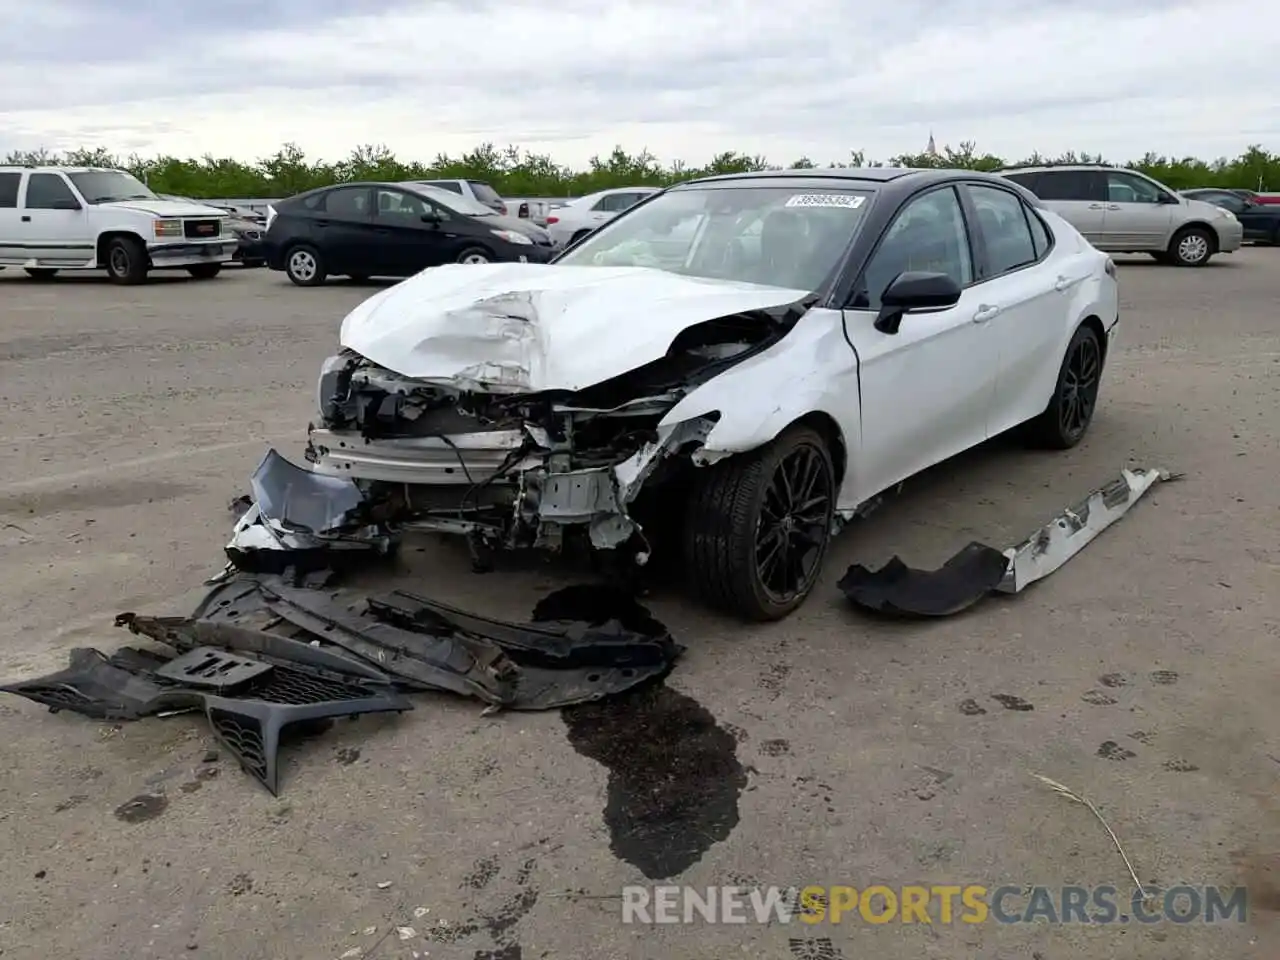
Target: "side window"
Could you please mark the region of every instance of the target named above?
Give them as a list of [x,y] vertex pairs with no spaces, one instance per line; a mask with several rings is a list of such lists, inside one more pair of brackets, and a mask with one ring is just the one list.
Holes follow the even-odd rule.
[[621,202],[624,195],[618,194],[611,194],[603,197],[594,204],[592,208],[592,212],[616,212],[623,209]]
[[454,181],[433,181],[429,184],[461,195],[463,195],[463,190],[461,183]]
[[380,189],[376,191],[377,209],[376,219],[400,225],[410,225],[421,224],[421,218],[427,211],[422,201],[402,191],[385,189]]
[[967,189],[976,209],[978,225],[985,245],[988,261],[984,280],[1035,262],[1037,258],[1035,245],[1022,201],[1012,193],[994,187],[970,185]]
[[59,209],[78,208],[79,204],[71,190],[61,175],[44,173],[31,174],[28,181],[25,205],[26,209]]
[[335,189],[325,194],[324,211],[333,217],[354,220],[368,219],[369,213],[369,189],[360,187]]
[[1192,197],[1213,204],[1236,213],[1243,212],[1247,207],[1246,202],[1241,198],[1232,194],[1224,193],[1212,193]]
[[1047,227],[1041,218],[1033,209],[1027,208],[1025,212],[1032,233],[1037,259],[1042,258],[1052,245],[1052,239]]
[[1048,201],[1086,201],[1100,202],[1106,199],[1106,184],[1100,172],[1084,170],[1057,170],[1041,172],[1034,192],[1042,199]]
[[1022,173],[1004,174],[1005,178],[1022,186],[1034,193],[1038,194],[1037,185],[1041,175],[1037,172],[1031,172],[1027,173]]
[[971,252],[961,206],[954,188],[946,187],[930,191],[909,201],[898,214],[866,266],[853,307],[865,309],[879,309],[882,293],[897,276],[906,271],[933,271],[947,274],[963,287],[972,283],[974,277]]
[[1128,173],[1110,171],[1107,175],[1107,200],[1113,203],[1137,203],[1154,204],[1160,202],[1161,192],[1155,185],[1144,179]]
[[0,173],[0,209],[10,209],[16,207],[21,174],[16,173]]

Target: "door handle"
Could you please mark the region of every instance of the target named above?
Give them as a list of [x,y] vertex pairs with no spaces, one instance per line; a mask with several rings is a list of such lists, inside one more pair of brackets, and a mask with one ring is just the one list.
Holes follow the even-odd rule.
[[327,220],[315,220],[313,222],[315,226],[320,227],[326,227],[331,225],[331,222]]
[[973,315],[972,322],[980,324],[985,323],[997,316],[1001,311],[1000,306],[980,305],[976,313]]
[[1121,208],[1119,204],[1108,204],[1107,207],[1108,210],[1120,210]]
[[1094,203],[1089,205],[1089,209],[1094,210],[1100,210],[1104,208],[1103,204],[1099,203]]
[[31,222],[31,217],[28,215],[24,215],[20,218],[22,222]]
[[1064,291],[1074,284],[1075,281],[1065,276],[1060,276],[1055,280],[1054,289],[1059,292]]

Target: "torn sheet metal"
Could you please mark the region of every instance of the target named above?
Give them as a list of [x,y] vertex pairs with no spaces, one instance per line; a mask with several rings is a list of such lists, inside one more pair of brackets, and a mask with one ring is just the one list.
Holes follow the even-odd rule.
[[1015,594],[1058,569],[1119,518],[1155,483],[1178,478],[1164,469],[1124,469],[1119,476],[1058,516],[1017,546],[1002,551],[974,541],[936,570],[927,571],[910,568],[896,556],[875,572],[861,565],[852,565],[837,586],[856,605],[875,612],[901,616],[937,617],[950,615],[968,609],[993,592]]
[[351,480],[320,475],[295,465],[271,448],[251,478],[254,500],[237,521],[225,550],[233,569],[277,573],[289,568],[306,571],[342,565],[344,561],[360,562],[370,554],[387,555],[395,548],[394,538],[375,525],[361,525],[357,517],[364,496]]
[[1029,584],[1045,577],[1057,570],[1118,519],[1157,482],[1175,479],[1180,476],[1158,469],[1126,469],[1114,480],[1093,492],[1083,500],[1046,524],[1021,544],[1004,551],[1008,561],[1008,568],[997,590],[1007,594],[1018,593]]

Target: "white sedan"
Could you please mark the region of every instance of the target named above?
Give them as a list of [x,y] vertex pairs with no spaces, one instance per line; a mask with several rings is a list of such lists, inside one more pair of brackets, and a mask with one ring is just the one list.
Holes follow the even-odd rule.
[[812,590],[835,530],[903,479],[1015,427],[1033,444],[1062,450],[1078,444],[1090,425],[1118,317],[1115,264],[1026,190],[1004,179],[972,171],[870,169],[779,171],[721,176],[679,184],[617,218],[549,264],[452,265],[429,269],[370,298],[345,317],[339,352],[322,369],[308,470],[355,483],[367,511],[390,529],[422,529],[466,535],[476,550],[561,547],[575,538],[631,563],[666,554],[686,562],[688,581],[714,605],[750,619],[778,619],[798,607]]
[[545,220],[547,229],[557,247],[564,247],[576,242],[636,204],[659,192],[659,187],[616,188],[601,191],[578,198],[550,210]]

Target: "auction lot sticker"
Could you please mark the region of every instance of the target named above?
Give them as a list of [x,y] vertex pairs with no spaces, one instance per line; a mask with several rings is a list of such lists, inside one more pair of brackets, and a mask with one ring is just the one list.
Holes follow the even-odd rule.
[[864,202],[866,197],[844,194],[795,194],[785,202],[785,207],[812,207],[858,209]]

